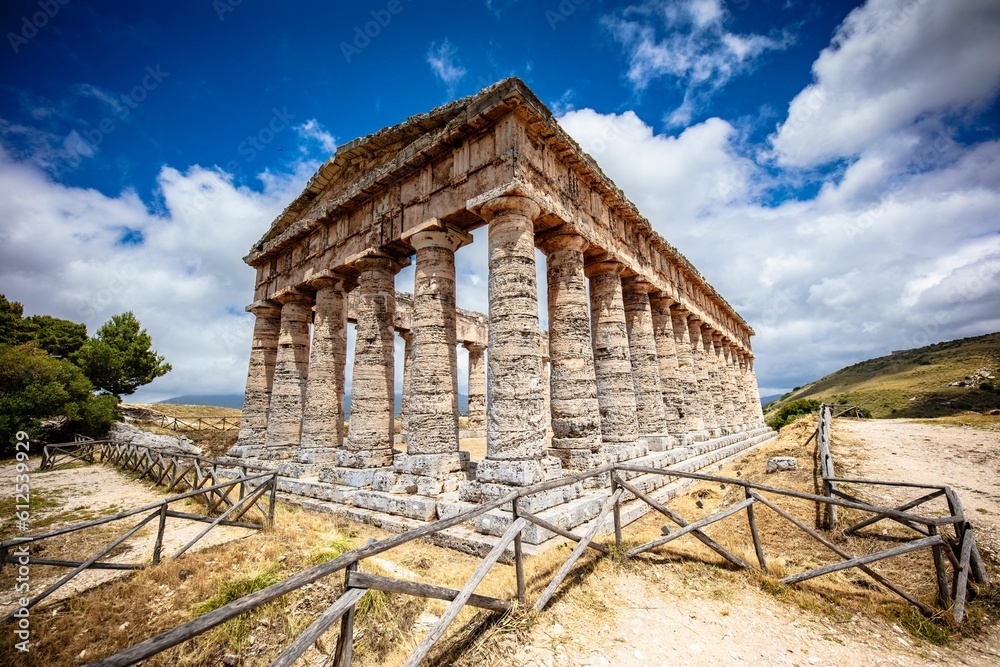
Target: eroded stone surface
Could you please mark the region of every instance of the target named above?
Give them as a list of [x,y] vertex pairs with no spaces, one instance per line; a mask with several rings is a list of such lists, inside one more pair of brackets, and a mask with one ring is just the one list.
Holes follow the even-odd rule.
[[255,315],[255,321],[246,387],[239,432],[238,443],[243,446],[258,447],[263,446],[267,427],[267,414],[270,403],[275,360],[277,353],[281,309],[280,303],[266,300],[251,305],[246,309]]
[[307,378],[310,334],[309,328],[312,317],[312,297],[300,292],[290,292],[277,297],[282,304],[281,319],[265,442],[265,446],[275,453],[274,458],[290,458],[300,443],[301,426]]
[[602,439],[606,443],[624,443],[635,442],[639,435],[632,370],[620,275],[623,266],[615,261],[606,261],[587,266],[586,273],[590,279],[590,291],[592,334],[596,378],[601,418]]
[[623,281],[623,298],[629,345],[636,406],[637,419],[640,433],[664,433],[667,428],[660,374],[660,366],[657,354],[649,292],[654,289],[651,284],[636,278],[631,278]]
[[550,390],[551,425],[553,433],[552,446],[566,467],[579,470],[601,465],[601,425],[590,330],[590,319],[585,278],[583,249],[586,243],[577,233],[566,233],[548,237],[541,246],[547,257],[547,286],[549,326]]

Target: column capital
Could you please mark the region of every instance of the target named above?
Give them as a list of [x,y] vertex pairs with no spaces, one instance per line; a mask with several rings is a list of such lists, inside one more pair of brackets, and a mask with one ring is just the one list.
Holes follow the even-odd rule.
[[474,208],[479,215],[488,222],[498,216],[511,212],[520,214],[534,220],[541,214],[541,207],[531,198],[516,194],[505,194],[488,199]]
[[487,349],[487,345],[482,343],[472,342],[463,342],[462,345],[467,351],[472,352],[482,352]]
[[651,303],[659,307],[666,307],[672,309],[675,305],[679,305],[673,296],[663,291],[651,291],[649,296]]
[[249,312],[258,317],[275,316],[280,315],[281,303],[277,301],[269,299],[261,299],[245,307],[245,312]]
[[396,332],[399,337],[403,340],[407,342],[412,341],[413,335],[413,330],[397,330]]
[[658,292],[658,288],[639,275],[623,276],[622,283],[623,289],[637,293],[644,293],[649,294],[651,300],[653,294]]
[[330,288],[342,290],[346,293],[351,291],[357,286],[357,278],[340,272],[328,270],[323,270],[309,278],[307,284],[314,289],[319,289]]
[[430,218],[403,233],[401,239],[410,243],[416,251],[426,247],[445,247],[453,251],[472,242],[472,235],[447,224],[437,218]]
[[364,271],[373,268],[384,268],[384,264],[388,262],[390,271],[394,274],[403,268],[409,265],[411,261],[408,257],[403,257],[378,250],[367,250],[350,257],[345,261],[345,265],[350,266],[356,271]]
[[615,274],[621,275],[626,268],[623,264],[609,255],[606,254],[585,265],[585,273],[586,277],[591,278],[598,275]]
[[274,300],[279,302],[283,305],[296,303],[299,304],[312,304],[314,300],[313,296],[308,292],[295,288],[288,288],[281,291],[273,296]]
[[555,229],[547,231],[542,234],[536,235],[536,245],[540,250],[547,255],[560,250],[573,250],[582,252],[589,246],[589,242],[575,230],[567,225],[563,225]]

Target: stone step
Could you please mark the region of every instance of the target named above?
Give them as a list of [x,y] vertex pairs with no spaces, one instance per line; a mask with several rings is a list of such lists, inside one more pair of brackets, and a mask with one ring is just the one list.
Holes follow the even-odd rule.
[[[744,438],[729,436],[701,443],[695,448],[698,452],[675,460],[667,455],[671,452],[658,452],[629,462],[638,465],[649,465],[651,461],[658,464],[649,467],[665,468],[669,467],[682,472],[698,472],[712,466],[718,466],[753,447],[776,437],[776,433],[769,429],[756,429],[757,435]],[[567,530],[578,528],[591,521],[597,516],[608,492],[604,489],[538,513],[540,517]],[[665,475],[633,473],[634,477],[629,481],[655,497],[655,491],[663,487],[684,488],[695,480],[671,478]],[[475,523],[477,531],[494,536],[502,535],[513,519],[510,511],[494,510],[476,518]],[[622,509],[622,519],[625,524],[634,521],[650,510],[643,501],[635,501],[633,494],[627,493],[627,497],[634,501]],[[524,532],[524,541],[530,544],[538,545],[557,535],[532,523]]]

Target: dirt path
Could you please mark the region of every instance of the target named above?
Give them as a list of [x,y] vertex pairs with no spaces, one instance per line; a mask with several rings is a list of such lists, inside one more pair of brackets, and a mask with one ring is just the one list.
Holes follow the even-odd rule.
[[[993,617],[985,620],[990,630],[974,639],[958,638],[945,648],[917,639],[896,624],[856,614],[846,618],[811,612],[792,604],[786,604],[756,588],[692,575],[692,570],[679,563],[667,563],[659,574],[629,573],[604,580],[592,576],[572,597],[585,600],[603,612],[579,614],[579,606],[567,598],[554,604],[533,629],[530,640],[516,655],[515,664],[527,667],[563,665],[791,665],[967,665],[985,667],[1000,664],[1000,631]],[[957,489],[986,549],[997,544],[1000,492],[997,463],[1000,452],[1000,433],[920,424],[902,420],[851,422],[843,420],[834,429],[835,445],[839,438],[846,444],[833,454],[841,457],[839,469],[864,476],[950,484]]]
[[[1000,432],[964,427],[930,425],[911,420],[870,420],[866,421],[838,420],[834,427],[834,438],[841,443],[840,452],[834,451],[835,460],[839,459],[838,474],[862,473],[866,476],[896,481],[949,485],[958,493],[984,556],[998,563],[1000,551]],[[899,493],[865,487],[866,493],[874,499],[880,497],[887,501],[903,498]]]
[[[42,506],[32,511],[27,534],[35,534],[79,522],[98,518],[161,501],[168,496],[149,484],[134,480],[106,464],[84,465],[38,473],[38,460],[33,458],[30,476],[31,494]],[[89,528],[45,549],[44,553],[32,552],[36,556],[84,560],[136,524],[141,517],[136,516],[99,527]],[[155,519],[104,560],[118,563],[150,561],[156,533]],[[67,598],[113,578],[127,575],[127,571],[103,570],[86,570],[46,599],[43,604]],[[163,553],[167,558],[205,528],[206,524],[172,517],[167,521]],[[221,526],[214,528],[191,549],[198,550],[245,536],[255,531],[243,528]],[[34,566],[31,571],[31,596],[37,594],[70,571],[66,568]],[[0,616],[12,610],[18,595],[14,590],[14,568],[7,566],[0,575]],[[0,488],[14,490],[15,463],[9,462],[0,467]],[[194,505],[171,508],[192,512],[201,511]],[[0,515],[0,522],[6,522],[10,517]]]

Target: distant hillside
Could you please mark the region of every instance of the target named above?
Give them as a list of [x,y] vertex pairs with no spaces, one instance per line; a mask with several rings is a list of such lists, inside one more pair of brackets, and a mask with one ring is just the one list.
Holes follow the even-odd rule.
[[875,417],[935,417],[970,411],[983,412],[1000,408],[1000,382],[996,378],[1000,373],[1000,332],[983,336],[940,343],[920,348],[898,352],[852,365],[787,394],[767,407],[770,412],[793,400],[808,398],[837,403],[853,404],[869,409]]
[[183,395],[158,402],[164,404],[199,405],[242,409],[244,394],[223,394],[221,395]]
[[773,394],[775,395],[761,396],[760,398],[762,405],[766,405],[783,397],[781,394]]

